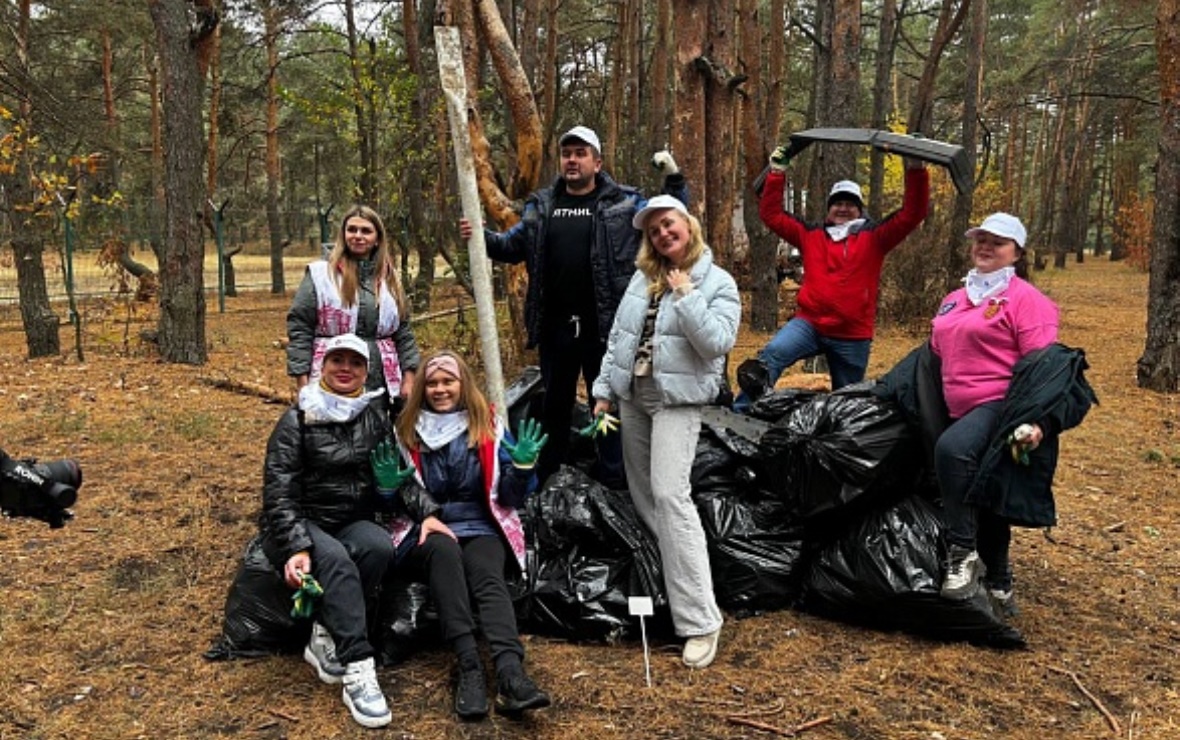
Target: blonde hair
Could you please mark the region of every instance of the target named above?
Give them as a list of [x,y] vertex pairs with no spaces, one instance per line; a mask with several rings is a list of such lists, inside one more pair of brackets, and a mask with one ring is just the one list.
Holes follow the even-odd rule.
[[375,275],[374,294],[383,281],[396,302],[399,314],[405,317],[408,313],[405,294],[396,260],[396,250],[391,248],[383,222],[375,210],[363,205],[355,205],[343,214],[333,248],[328,258],[329,272],[336,282],[345,306],[352,306],[357,303],[359,287],[359,272],[357,260],[347,248],[345,229],[349,220],[358,217],[371,223],[376,231],[377,241],[369,256],[375,264]]
[[[672,266],[667,259],[658,252],[652,244],[646,226],[642,231],[642,242],[636,260],[636,266],[645,275],[649,282],[647,292],[652,295],[661,295],[668,289],[666,278]],[[706,246],[700,222],[694,215],[683,213],[675,209],[668,209],[675,218],[679,218],[689,225],[689,242],[687,246],[685,258],[679,269],[689,271],[701,257]]]
[[[424,369],[437,357],[444,355],[455,360],[459,370],[460,391],[458,408],[466,410],[468,415],[468,447],[473,448],[477,445],[494,439],[494,418],[488,401],[477,385],[469,367],[458,354],[445,350],[428,354],[419,365]],[[429,408],[425,396],[427,378],[423,376],[416,380],[402,412],[395,423],[397,436],[407,448],[417,450],[421,443],[416,431],[416,423],[422,411]]]

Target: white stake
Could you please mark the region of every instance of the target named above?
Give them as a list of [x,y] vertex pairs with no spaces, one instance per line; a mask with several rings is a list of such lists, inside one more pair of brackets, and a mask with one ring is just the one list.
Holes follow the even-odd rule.
[[648,642],[646,638],[645,621],[644,617],[655,614],[651,597],[628,597],[629,612],[633,616],[638,616],[640,620],[644,657],[644,663],[646,684],[649,689],[652,685],[649,649]]
[[467,244],[482,352],[487,378],[487,395],[502,420],[507,421],[504,381],[499,346],[492,286],[490,261],[487,256],[482,225],[483,221],[467,116],[467,93],[462,61],[462,51],[458,28],[436,26],[434,30],[441,83],[446,101],[456,163],[463,215],[471,224],[473,233]]

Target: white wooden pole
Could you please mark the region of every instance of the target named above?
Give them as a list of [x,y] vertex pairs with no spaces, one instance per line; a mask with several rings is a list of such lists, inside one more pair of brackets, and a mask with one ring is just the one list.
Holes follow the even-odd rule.
[[487,379],[487,395],[502,420],[507,421],[505,390],[499,345],[492,284],[490,260],[487,256],[482,226],[483,222],[467,115],[467,93],[458,28],[435,26],[434,31],[441,83],[446,101],[451,132],[463,215],[471,224],[474,233],[468,241],[469,262],[474,293],[481,348]]

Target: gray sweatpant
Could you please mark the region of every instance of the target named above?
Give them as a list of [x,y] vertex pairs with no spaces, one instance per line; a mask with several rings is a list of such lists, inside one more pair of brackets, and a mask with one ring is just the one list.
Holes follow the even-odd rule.
[[663,406],[652,378],[643,377],[633,379],[633,400],[619,400],[624,465],[632,499],[640,517],[657,538],[665,576],[665,584],[676,634],[684,638],[712,633],[722,626],[723,616],[715,600],[706,541],[700,518],[690,496],[690,475],[701,425],[700,410],[697,406]]

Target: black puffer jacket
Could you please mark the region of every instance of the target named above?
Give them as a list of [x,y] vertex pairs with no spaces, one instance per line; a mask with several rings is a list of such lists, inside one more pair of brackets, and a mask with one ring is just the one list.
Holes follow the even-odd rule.
[[[967,496],[967,503],[987,509],[1015,525],[1030,527],[1054,526],[1057,518],[1051,484],[1057,467],[1060,433],[1079,425],[1097,398],[1083,373],[1089,367],[1083,350],[1056,343],[1022,357],[1014,367],[1014,374],[1002,405],[997,430],[980,462],[980,468]],[[942,396],[940,364],[926,342],[907,356],[874,386],[873,394],[896,402],[909,423],[920,431],[930,468],[933,464],[933,446],[950,422]],[[1040,445],[1029,454],[1029,465],[1015,463],[1009,452],[1008,437],[1019,424],[1036,421],[1045,435]]]
[[[617,307],[635,270],[635,260],[642,236],[631,224],[633,216],[648,200],[634,187],[617,183],[604,172],[599,172],[596,179],[597,198],[594,216],[594,238],[591,254],[598,335],[604,343],[609,334]],[[484,229],[488,256],[495,260],[510,263],[525,262],[529,278],[525,310],[529,349],[538,345],[543,321],[545,248],[547,227],[552,211],[555,193],[565,190],[564,180],[558,178],[553,186],[535,191],[526,199],[521,219],[516,225],[502,233]],[[688,204],[688,190],[683,174],[665,176],[663,192]]]
[[306,524],[311,521],[330,533],[352,522],[375,518],[380,505],[371,468],[370,453],[382,439],[391,438],[390,425],[385,398],[377,398],[353,421],[338,423],[304,423],[302,412],[295,408],[286,410],[268,440],[264,470],[263,506],[259,523],[265,551],[275,567],[280,570],[293,554],[312,547]]

